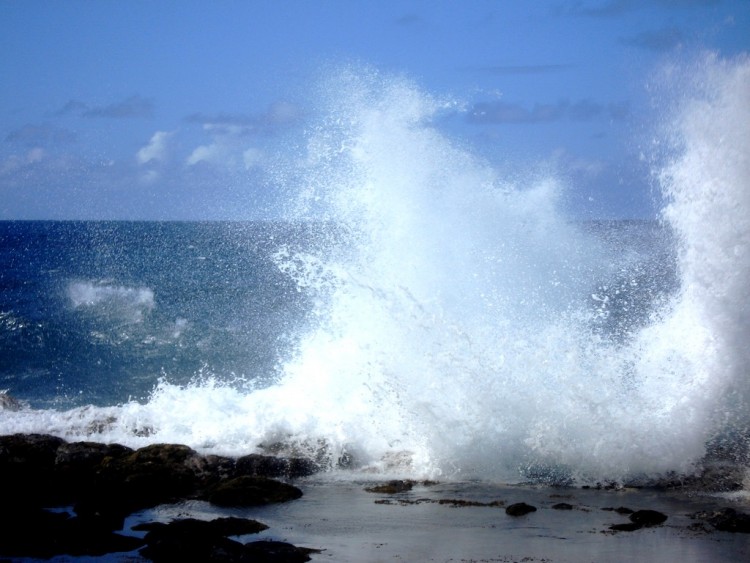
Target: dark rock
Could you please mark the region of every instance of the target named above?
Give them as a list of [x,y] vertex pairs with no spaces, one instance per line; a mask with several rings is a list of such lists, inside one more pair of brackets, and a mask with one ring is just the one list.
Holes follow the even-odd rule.
[[0,473],[5,484],[12,483],[13,487],[6,487],[3,500],[6,507],[18,504],[40,506],[57,503],[59,494],[59,488],[54,475],[56,454],[58,449],[66,441],[57,437],[39,434],[15,434],[0,437]]
[[511,505],[506,508],[506,514],[513,516],[522,516],[537,510],[534,506],[522,502],[520,503],[516,503]]
[[69,504],[75,504],[90,487],[96,478],[102,463],[109,463],[109,460],[119,459],[133,453],[133,449],[117,444],[104,444],[92,442],[63,443],[57,450],[55,461],[55,475],[61,495],[59,501]]
[[690,515],[691,518],[697,518],[706,521],[717,530],[735,533],[750,533],[750,515],[744,513],[738,512],[734,509],[729,507],[721,510],[710,512],[701,512]]
[[570,504],[561,502],[554,505],[550,508],[557,510],[572,510],[573,506]]
[[633,510],[623,506],[615,508],[613,507],[608,507],[602,508],[602,510],[607,511],[612,511],[616,512],[620,514],[631,514],[634,512]]
[[235,467],[236,475],[241,476],[246,475],[250,476],[273,477],[287,476],[289,463],[287,459],[272,456],[257,454],[250,454],[237,459]]
[[253,534],[268,529],[266,525],[253,520],[230,517],[207,521],[192,519],[183,519],[174,521],[167,524],[161,523],[146,524],[135,527],[136,530],[149,530],[144,539],[147,545],[139,552],[145,557],[157,561],[250,561],[245,549],[241,543],[227,538],[226,536]]
[[23,557],[48,558],[58,555],[81,556],[98,556],[116,552],[127,552],[141,547],[143,543],[142,539],[117,534],[63,512],[51,512],[40,509],[14,510],[12,514],[4,511],[0,520],[2,528],[2,540],[0,544],[0,557]]
[[310,560],[309,553],[318,553],[318,550],[297,547],[293,545],[283,542],[269,541],[258,541],[245,544],[246,553],[251,557],[248,561],[260,563],[303,563]]
[[365,491],[374,493],[393,494],[410,491],[413,487],[415,481],[405,480],[391,480],[386,483],[366,488]]
[[181,534],[206,534],[224,536],[238,536],[258,533],[269,528],[265,524],[251,519],[231,517],[225,517],[212,520],[184,519],[175,520],[169,523],[154,522],[137,525],[131,528],[136,531],[156,532],[157,537],[162,532]]
[[204,499],[215,505],[228,507],[237,506],[254,506],[284,502],[302,497],[302,491],[291,485],[263,477],[242,476],[221,482],[212,488],[204,495]]
[[194,495],[198,481],[188,462],[198,455],[188,446],[164,444],[158,444],[145,447],[120,457],[104,457],[98,465],[91,485],[84,491],[75,507],[76,513],[80,516],[94,519],[101,522],[108,522],[117,529],[124,517],[136,510],[147,508]]
[[200,488],[205,488],[214,485],[220,481],[235,477],[235,460],[229,457],[213,455],[202,456],[198,455],[194,455],[187,457],[184,463],[186,468],[193,473],[196,480],[196,486]]
[[668,517],[663,513],[653,510],[639,510],[630,514],[629,518],[632,522],[641,526],[649,527],[659,525],[666,521]]

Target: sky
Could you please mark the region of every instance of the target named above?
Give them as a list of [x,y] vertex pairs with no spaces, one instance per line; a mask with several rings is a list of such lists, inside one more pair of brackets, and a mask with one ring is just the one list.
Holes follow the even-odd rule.
[[299,146],[299,139],[320,115],[318,88],[322,75],[342,65],[375,70],[385,76],[406,76],[423,92],[460,101],[455,110],[435,118],[431,126],[509,175],[525,169],[544,170],[564,181],[571,215],[583,218],[652,217],[659,210],[647,153],[661,115],[654,97],[653,79],[663,65],[688,62],[708,50],[730,58],[750,51],[750,0],[428,0],[261,0],[234,1],[0,0],[0,219],[245,220],[279,217],[287,191],[273,184],[272,154]]

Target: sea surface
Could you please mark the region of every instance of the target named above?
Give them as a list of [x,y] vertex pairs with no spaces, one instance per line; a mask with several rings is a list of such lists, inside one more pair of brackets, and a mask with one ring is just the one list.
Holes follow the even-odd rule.
[[747,60],[721,61],[709,56],[695,68],[690,84],[665,115],[651,166],[662,209],[652,220],[579,221],[566,205],[566,179],[544,169],[509,177],[431,124],[446,105],[404,79],[346,71],[328,83],[331,102],[285,162],[280,155],[275,182],[287,201],[276,222],[7,222],[0,224],[0,387],[18,402],[0,411],[0,433],[47,432],[72,440],[118,442],[134,447],[156,442],[181,442],[201,451],[235,456],[270,448],[312,456],[331,469],[446,479],[588,483],[697,472],[712,443],[742,465],[750,454],[750,139],[750,65]]

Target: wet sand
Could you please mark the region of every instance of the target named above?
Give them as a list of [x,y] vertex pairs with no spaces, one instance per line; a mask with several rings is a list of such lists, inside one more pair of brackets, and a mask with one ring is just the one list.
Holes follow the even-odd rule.
[[[146,511],[131,519],[131,523],[148,518],[168,519],[189,516],[208,519],[229,515],[257,519],[270,526],[266,532],[245,539],[274,539],[322,551],[312,555],[312,561],[342,562],[421,561],[450,562],[613,562],[625,561],[734,562],[750,560],[750,535],[716,531],[708,524],[688,516],[699,511],[717,510],[729,506],[746,513],[750,508],[750,501],[695,494],[674,493],[649,490],[609,490],[503,485],[472,482],[458,483],[417,484],[410,491],[394,494],[371,493],[364,490],[374,482],[335,481],[327,477],[313,477],[295,483],[305,492],[302,498],[289,503],[249,509],[218,509],[204,502],[192,501]],[[610,526],[629,522],[628,515],[611,510],[619,507],[656,510],[669,516],[664,524],[628,532],[614,532]],[[536,507],[537,511],[518,517],[506,515],[505,506],[522,501]],[[502,500],[503,506],[466,506],[471,503],[491,503]],[[567,510],[552,508],[559,503],[571,505]]]

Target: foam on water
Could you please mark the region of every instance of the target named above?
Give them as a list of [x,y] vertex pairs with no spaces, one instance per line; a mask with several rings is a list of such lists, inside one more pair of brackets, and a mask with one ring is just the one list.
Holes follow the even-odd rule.
[[[330,94],[326,117],[309,133],[305,150],[286,174],[298,195],[289,201],[289,219],[329,220],[337,231],[325,255],[297,253],[281,246],[274,255],[278,265],[317,301],[294,355],[282,362],[277,383],[253,390],[207,380],[183,388],[162,382],[146,405],[134,403],[103,409],[83,408],[63,413],[24,411],[2,421],[2,431],[45,431],[138,445],[150,442],[179,442],[217,453],[244,453],[262,443],[280,441],[328,451],[334,461],[344,453],[359,465],[420,475],[511,479],[534,475],[566,475],[588,479],[618,479],[673,470],[689,472],[716,434],[746,435],[750,322],[750,199],[748,159],[750,152],[750,60],[725,61],[707,57],[691,72],[703,87],[691,90],[670,123],[671,158],[660,170],[660,183],[669,202],[663,213],[678,240],[680,288],[669,300],[656,301],[615,335],[600,329],[607,304],[606,280],[630,275],[628,264],[567,218],[560,204],[565,189],[557,180],[534,173],[511,181],[431,126],[439,112],[456,109],[454,104],[427,96],[407,80],[363,72],[343,71],[324,86]],[[325,233],[316,246],[327,247]]]

